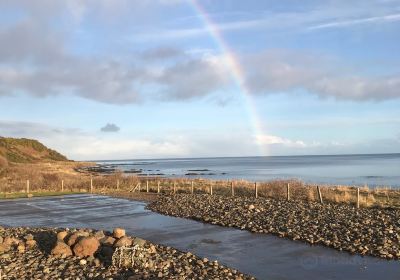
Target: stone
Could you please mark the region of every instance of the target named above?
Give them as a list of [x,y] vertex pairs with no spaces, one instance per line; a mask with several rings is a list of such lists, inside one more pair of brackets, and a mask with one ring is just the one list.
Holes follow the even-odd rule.
[[32,248],[36,246],[37,244],[38,243],[34,240],[27,240],[26,243],[26,247],[28,248]]
[[78,233],[73,233],[68,239],[67,243],[69,246],[73,246],[77,241],[79,237],[80,237]]
[[24,253],[25,251],[25,245],[21,244],[20,243],[17,247],[18,252],[20,253]]
[[97,231],[94,233],[94,237],[95,237],[99,240],[105,237],[105,235],[103,231]]
[[135,237],[132,244],[134,245],[137,245],[141,247],[142,247],[146,244],[146,240],[136,237],[136,239]]
[[108,246],[102,246],[100,249],[100,255],[104,257],[105,258],[110,259],[112,256],[114,252],[113,248]]
[[20,239],[19,241],[18,239],[13,237],[8,237],[8,236],[4,239],[3,244],[5,244],[10,246],[14,245],[18,245],[20,243]]
[[51,253],[52,255],[61,256],[70,256],[73,254],[71,249],[66,243],[59,241],[55,244],[57,245],[52,249]]
[[94,237],[85,237],[81,239],[73,246],[73,251],[76,256],[81,257],[93,256],[93,255],[99,248],[100,244],[98,240]]
[[57,240],[59,241],[63,241],[63,242],[65,241],[65,237],[69,234],[65,231],[60,231],[62,232],[58,232],[57,235]]
[[107,236],[103,238],[100,241],[100,242],[102,245],[113,246],[114,242],[115,244],[116,239],[110,236]]
[[251,210],[255,209],[255,207],[252,203],[251,205],[249,205],[248,209]]
[[10,250],[10,245],[3,243],[1,244],[0,245],[0,253],[7,252]]
[[31,240],[35,239],[33,238],[35,237],[31,234],[27,234],[29,235],[25,235],[24,238],[26,241]]
[[0,244],[4,243],[3,242],[3,237],[0,236]]
[[84,259],[81,259],[79,263],[81,264],[79,265],[86,265],[87,263],[88,262]]
[[119,240],[115,242],[114,247],[120,247],[127,246],[131,246],[133,241],[132,240],[131,238],[125,236],[119,239]]
[[121,228],[115,228],[113,231],[113,237],[118,239],[124,236],[125,236],[125,230]]
[[6,259],[10,258],[10,254],[6,253],[5,253],[1,255],[0,256],[1,258]]

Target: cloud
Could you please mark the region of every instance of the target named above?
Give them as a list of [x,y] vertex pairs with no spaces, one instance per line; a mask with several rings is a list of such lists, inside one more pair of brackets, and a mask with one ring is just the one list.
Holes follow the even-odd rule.
[[400,151],[400,139],[397,134],[392,137],[371,139],[363,142],[352,141],[343,142],[343,140],[333,139],[329,142],[307,141],[300,139],[292,139],[276,135],[267,134],[251,137],[251,132],[244,130],[237,130],[234,138],[229,132],[232,128],[217,130],[200,130],[196,129],[176,131],[167,130],[160,132],[158,137],[151,138],[144,136],[140,137],[127,135],[117,135],[111,134],[106,137],[102,134],[91,134],[80,129],[50,126],[41,123],[14,121],[0,120],[0,136],[11,137],[21,137],[37,139],[47,146],[64,154],[70,159],[78,160],[115,159],[144,158],[187,157],[207,157],[226,156],[261,155],[259,147],[268,152],[267,155],[329,154],[360,153],[368,153],[372,152],[380,153]]
[[120,131],[120,127],[119,127],[115,124],[111,123],[107,123],[105,126],[100,129],[102,133],[103,132],[116,132]]
[[229,72],[223,62],[223,57],[210,56],[196,59],[191,59],[164,69],[161,74],[156,80],[165,87],[162,92],[167,93],[162,98],[171,98],[179,100],[185,100],[208,95],[213,92],[221,89],[228,84],[230,75]]
[[326,29],[329,28],[340,28],[357,25],[363,24],[382,23],[400,21],[400,14],[389,14],[389,15],[361,18],[346,20],[341,20],[324,23],[315,25],[308,28],[308,30]]
[[297,52],[273,51],[256,54],[245,62],[247,73],[246,82],[253,93],[258,94],[290,93],[300,89],[307,91],[318,96],[326,98],[331,97],[341,100],[366,101],[379,101],[400,98],[400,92],[398,89],[400,85],[400,74],[386,75],[358,75],[354,72],[361,71],[347,66],[344,62],[330,59],[321,55],[314,55]]
[[[257,135],[256,138],[256,142],[260,145],[266,145],[271,146],[280,145],[291,148],[304,148],[308,146],[306,143],[300,140],[295,140],[295,141],[277,136],[271,135]],[[315,143],[312,144],[315,145]]]
[[[185,51],[169,46],[154,47],[142,52],[93,54],[87,55],[70,48],[74,44],[67,23],[71,16],[78,18],[98,10],[108,12],[107,7],[114,5],[114,1],[71,0],[67,1],[0,1],[0,8],[19,8],[24,16],[0,26],[0,96],[26,94],[38,97],[61,95],[74,95],[99,102],[122,105],[149,101],[191,100],[221,93],[228,95],[233,85],[231,70],[226,67],[224,54]],[[272,94],[284,92],[291,93],[299,89],[305,90],[321,97],[333,97],[340,100],[375,101],[399,98],[400,75],[398,73],[383,75],[362,75],[362,69],[349,69],[345,62],[334,63],[318,54],[289,53],[269,51],[253,55],[239,54],[244,71],[246,84],[254,94]],[[335,14],[335,9],[331,8],[326,11],[317,9],[306,12],[269,13],[267,18],[222,22],[220,28],[226,31],[246,28],[286,26],[299,25],[308,26],[324,19],[331,19]],[[116,3],[114,9],[123,9],[128,5],[132,5],[131,1],[121,0]],[[134,1],[139,10],[149,6],[154,1]],[[337,22],[345,22],[353,10],[343,11]],[[54,26],[54,17],[63,19],[67,27]],[[175,4],[181,1],[155,1],[160,5]],[[202,27],[193,33],[202,32],[207,29]],[[374,22],[381,17],[369,17]],[[221,100],[228,100],[230,96],[223,96]],[[398,20],[390,17],[384,20]],[[163,37],[157,32],[157,39]]]

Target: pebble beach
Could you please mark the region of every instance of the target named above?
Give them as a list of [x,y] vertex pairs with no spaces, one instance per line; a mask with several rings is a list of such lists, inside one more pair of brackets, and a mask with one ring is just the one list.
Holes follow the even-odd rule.
[[298,240],[314,245],[322,245],[342,251],[346,251],[352,254],[368,255],[388,259],[400,259],[400,209],[358,208],[350,205],[340,204],[322,204],[315,202],[291,201],[263,198],[235,197],[200,195],[179,194],[171,196],[161,196],[155,201],[149,204],[148,208],[165,215],[192,219],[221,226],[238,228],[256,233],[267,233],[294,240]]

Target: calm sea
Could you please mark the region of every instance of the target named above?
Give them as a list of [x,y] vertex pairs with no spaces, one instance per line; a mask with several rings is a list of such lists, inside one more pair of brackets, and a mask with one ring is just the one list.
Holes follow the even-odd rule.
[[108,168],[119,168],[127,174],[135,174],[143,176],[154,176],[200,178],[221,179],[243,179],[253,181],[265,181],[275,179],[298,179],[312,183],[358,185],[400,187],[400,154],[373,154],[371,155],[332,155],[310,156],[281,156],[259,157],[194,158],[174,159],[125,160],[111,161],[96,161]]

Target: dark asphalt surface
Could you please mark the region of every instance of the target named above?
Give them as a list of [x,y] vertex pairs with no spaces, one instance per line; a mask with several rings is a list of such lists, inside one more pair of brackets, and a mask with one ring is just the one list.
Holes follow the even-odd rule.
[[111,230],[115,227],[124,227],[130,235],[142,237],[153,242],[175,247],[184,251],[189,251],[212,260],[216,259],[221,263],[263,279],[350,279],[354,280],[381,279],[400,279],[400,261],[388,261],[370,257],[353,256],[349,254],[320,246],[312,246],[264,234],[255,234],[245,231],[200,223],[195,221],[178,218],[163,216],[145,209],[145,203],[116,198],[93,195],[70,195],[72,196],[9,200],[0,200],[0,225],[12,227],[19,226],[42,227],[81,227]]

